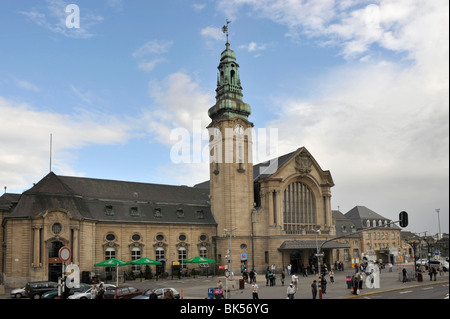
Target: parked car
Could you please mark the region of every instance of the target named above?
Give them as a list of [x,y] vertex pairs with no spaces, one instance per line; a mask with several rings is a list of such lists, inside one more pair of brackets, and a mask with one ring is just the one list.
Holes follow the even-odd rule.
[[[164,294],[166,291],[170,289],[172,292],[175,298],[176,299],[180,299],[180,293],[174,288],[158,288],[160,289],[155,289],[155,292],[158,297],[158,299],[164,299]],[[142,295],[132,298],[135,299],[149,299],[150,294],[152,289],[147,289]]]
[[[68,299],[91,299],[91,295],[92,287],[91,287],[79,292],[75,292],[74,294],[69,296]],[[108,284],[104,284],[105,289],[109,288],[110,287],[115,287],[115,285]]]
[[[41,298],[44,299],[53,299],[58,298],[58,289],[54,289],[46,292],[42,294]],[[91,285],[83,283],[80,283],[80,287],[78,288],[70,288],[69,293],[69,296],[73,295],[74,293],[79,292],[91,287]],[[66,289],[69,289],[69,288],[66,287]]]
[[53,290],[58,288],[58,283],[49,281],[41,281],[37,282],[30,282],[26,284],[25,289],[26,296],[33,299],[40,299],[43,293],[44,293],[48,291]]
[[118,287],[110,287],[105,290],[104,299],[130,299],[136,296],[141,295],[142,295],[143,291],[131,286],[122,286]]
[[449,271],[449,262],[444,260],[441,260],[441,265],[444,271]]
[[428,264],[428,260],[426,259],[419,259],[416,261],[416,265],[426,265]]
[[21,298],[26,296],[25,287],[21,287],[23,288],[18,288],[11,290],[10,294],[12,298]]
[[429,264],[429,265],[434,266],[442,265],[441,266],[443,271],[448,271],[449,267],[449,263],[448,262],[444,260],[430,259]]

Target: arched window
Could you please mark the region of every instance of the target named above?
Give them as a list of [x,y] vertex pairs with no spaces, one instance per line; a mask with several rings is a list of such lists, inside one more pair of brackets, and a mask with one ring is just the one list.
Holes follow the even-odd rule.
[[[131,253],[131,260],[136,260],[141,258],[141,249],[138,247],[133,247]],[[141,269],[139,265],[132,265],[132,269],[133,271]]]
[[207,248],[205,247],[201,247],[199,251],[200,254],[198,254],[202,257],[207,258]]
[[313,193],[307,185],[300,182],[294,182],[285,189],[283,199],[283,226],[286,233],[291,234],[299,233],[303,227],[311,228],[316,225],[316,211],[315,198]]
[[187,253],[186,248],[182,247],[181,246],[178,250],[178,259],[181,268],[185,268],[184,260],[186,259]]

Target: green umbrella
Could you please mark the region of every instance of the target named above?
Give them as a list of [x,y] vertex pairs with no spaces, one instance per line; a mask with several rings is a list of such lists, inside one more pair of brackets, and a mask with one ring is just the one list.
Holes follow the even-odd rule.
[[118,272],[117,267],[122,266],[128,265],[129,264],[125,261],[114,258],[110,259],[108,259],[98,263],[94,264],[94,266],[99,267],[116,267],[116,286],[118,286]]
[[149,258],[143,257],[142,258],[134,260],[128,262],[128,264],[137,265],[162,265],[162,263],[158,261]]
[[195,257],[184,260],[184,263],[215,263],[216,261],[214,260],[199,256]]
[[94,264],[94,266],[99,267],[111,267],[124,266],[128,264],[126,261],[120,260],[115,258],[111,258],[98,263]]

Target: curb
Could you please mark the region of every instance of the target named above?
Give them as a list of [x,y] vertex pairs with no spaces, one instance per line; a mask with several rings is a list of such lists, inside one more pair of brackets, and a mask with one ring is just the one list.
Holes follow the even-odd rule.
[[354,299],[377,294],[389,292],[398,291],[402,290],[418,288],[423,287],[431,286],[448,283],[449,282],[433,282],[435,283],[431,283],[418,285],[403,287],[390,289],[384,290],[375,291],[358,295],[354,295],[342,298],[343,299]]

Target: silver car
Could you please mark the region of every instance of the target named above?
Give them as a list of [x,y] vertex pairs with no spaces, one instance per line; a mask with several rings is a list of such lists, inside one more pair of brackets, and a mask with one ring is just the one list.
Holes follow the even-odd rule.
[[12,298],[21,298],[26,296],[25,289],[25,287],[21,287],[23,288],[18,288],[11,290],[10,294]]

